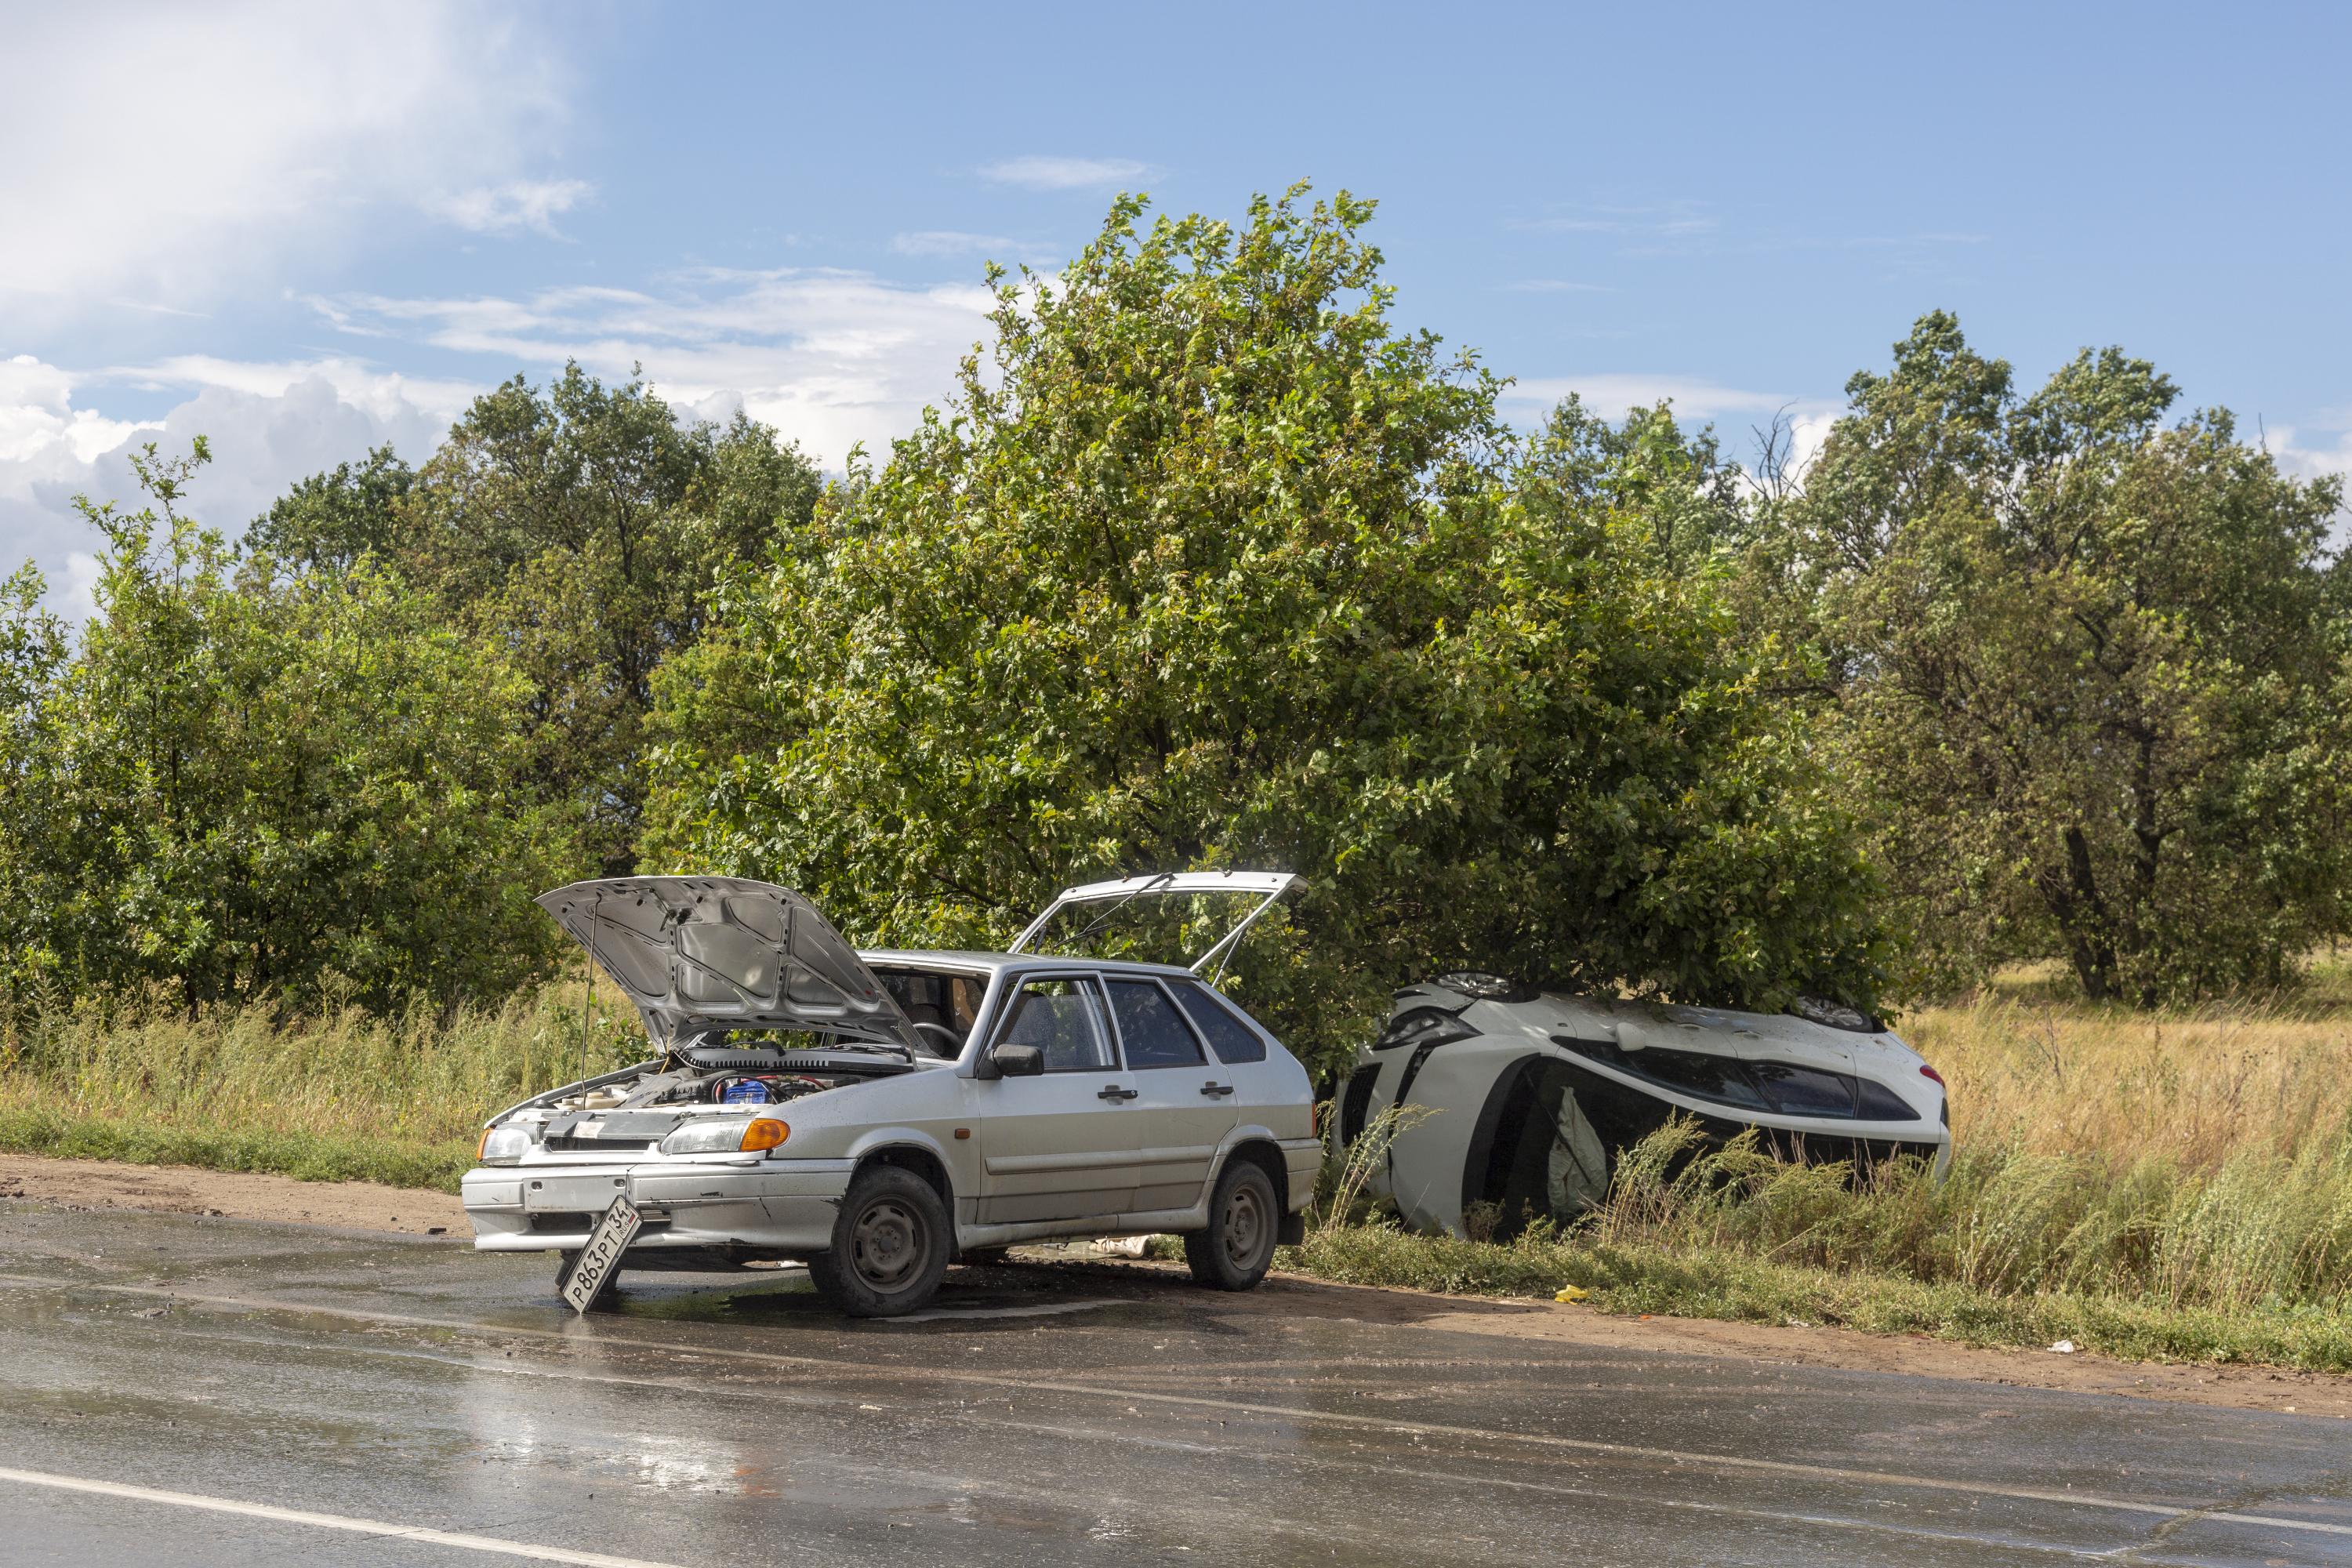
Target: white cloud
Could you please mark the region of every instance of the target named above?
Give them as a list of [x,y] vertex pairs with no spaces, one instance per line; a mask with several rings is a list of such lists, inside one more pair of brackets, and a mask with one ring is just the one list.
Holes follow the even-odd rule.
[[96,409],[71,406],[73,376],[28,354],[0,361],[0,464],[37,464],[50,458],[85,464],[122,443],[142,426],[134,422],[105,418]]
[[939,403],[951,389],[956,363],[984,333],[993,296],[980,284],[902,286],[854,271],[793,268],[758,271],[705,268],[672,276],[647,289],[571,288],[546,290],[525,298],[414,299],[356,296],[331,302],[341,316],[361,331],[407,338],[436,348],[551,370],[572,358],[610,381],[642,364],[648,380],[676,407],[691,410],[743,408],[835,466],[856,442],[877,455],[911,430],[925,405]]
[[1049,265],[1061,258],[1051,247],[1007,237],[949,230],[903,232],[893,237],[889,247],[894,253],[908,257],[937,258],[976,256],[1024,262],[1039,266]]
[[2285,472],[2306,480],[2336,475],[2347,479],[2347,503],[2338,510],[2332,543],[2338,549],[2352,549],[2352,428],[2309,430],[2293,426],[2264,426],[2259,431],[2258,441]]
[[562,237],[552,220],[593,194],[593,185],[579,179],[550,181],[515,181],[430,198],[424,204],[428,213],[469,232],[504,236],[527,230],[550,237]]
[[1718,221],[1697,204],[1686,200],[1632,205],[1579,204],[1540,217],[1518,220],[1511,226],[1528,232],[1600,234],[1654,238],[1685,238],[1716,230]]
[[1676,418],[1685,427],[1713,424],[1727,455],[1753,465],[1756,431],[1769,429],[1774,419],[1786,418],[1791,470],[1801,474],[1817,452],[1845,405],[1834,399],[1736,388],[1702,377],[1612,373],[1520,380],[1506,392],[1504,403],[1529,425],[1570,394],[1580,395],[1588,410],[1612,420],[1622,420],[1631,409],[1669,403]]
[[987,180],[1040,189],[1057,190],[1104,186],[1145,174],[1146,165],[1134,160],[1044,155],[1024,155],[986,164],[978,172]]
[[122,308],[189,310],[292,259],[339,254],[355,243],[373,210],[428,205],[446,192],[500,187],[552,154],[568,79],[559,47],[506,11],[437,0],[383,9],[248,0],[195,7],[167,4],[11,7],[6,24],[9,89],[0,99],[0,309],[20,331]]
[[[234,537],[295,479],[353,458],[386,440],[412,460],[422,460],[474,389],[385,374],[351,360],[269,366],[192,358],[122,372],[78,375],[24,355],[0,363],[0,574],[31,557],[50,579],[52,604],[76,618],[91,613],[95,537],[72,507],[76,494],[140,505],[128,458],[139,441],[152,440],[167,454],[184,453],[196,435],[207,437],[215,460],[193,480],[187,512]],[[152,421],[108,420],[74,403],[78,388],[129,380],[143,384],[194,388],[194,395]]]

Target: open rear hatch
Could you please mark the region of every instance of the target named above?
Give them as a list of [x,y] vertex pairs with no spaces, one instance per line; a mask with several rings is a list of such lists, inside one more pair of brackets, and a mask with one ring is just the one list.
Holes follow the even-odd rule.
[[913,1028],[894,998],[842,935],[801,895],[786,888],[740,879],[707,877],[637,877],[582,881],[545,893],[536,900],[635,1004],[653,1043],[667,1048],[681,1038],[713,1029],[768,1029],[823,1032],[914,1047]]
[[1152,874],[1067,888],[1011,943],[1011,952],[1027,952],[1065,910],[1079,906],[1105,905],[1072,940],[1075,945],[1103,931],[1122,909],[1140,899],[1232,895],[1249,900],[1236,922],[1188,965],[1196,974],[1214,962],[1219,974],[1247,931],[1297,881],[1293,873],[1221,870]]

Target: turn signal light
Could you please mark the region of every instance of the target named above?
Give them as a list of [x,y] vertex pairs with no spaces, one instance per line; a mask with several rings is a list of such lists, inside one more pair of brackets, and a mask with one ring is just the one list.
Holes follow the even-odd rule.
[[745,1128],[739,1145],[740,1152],[756,1152],[772,1149],[782,1144],[789,1136],[789,1125],[782,1121],[762,1117],[752,1120]]

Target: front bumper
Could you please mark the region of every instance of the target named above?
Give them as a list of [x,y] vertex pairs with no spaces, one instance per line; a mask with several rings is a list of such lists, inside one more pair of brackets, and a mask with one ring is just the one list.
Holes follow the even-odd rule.
[[463,1176],[460,1193],[480,1251],[571,1250],[584,1245],[597,1220],[615,1198],[625,1194],[638,1209],[644,1224],[630,1251],[706,1248],[738,1254],[805,1255],[825,1250],[856,1163],[845,1160],[762,1160],[751,1163],[696,1163],[682,1161],[535,1164],[478,1168]]

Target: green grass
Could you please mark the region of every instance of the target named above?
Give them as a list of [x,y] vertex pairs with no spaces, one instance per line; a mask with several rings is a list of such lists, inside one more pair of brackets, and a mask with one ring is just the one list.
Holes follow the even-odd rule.
[[[1783,1165],[1741,1147],[1698,1158],[1666,1133],[1622,1160],[1610,1205],[1562,1229],[1541,1224],[1513,1243],[1407,1235],[1382,1222],[1338,1171],[1333,1203],[1355,1223],[1319,1225],[1283,1264],[1337,1281],[1544,1299],[1577,1284],[1597,1310],[1921,1333],[1973,1344],[2044,1346],[2060,1339],[2119,1356],[2352,1370],[2352,984],[2334,966],[2295,999],[2152,1016],[2064,1005],[2014,991],[1914,1016],[1904,1028],[1952,1079],[1960,1152],[1948,1181],[1903,1165],[1852,1181],[1843,1170]],[[515,998],[503,1007],[378,1018],[349,1009],[306,1017],[257,1006],[190,1016],[166,1005],[90,1001],[0,1016],[0,1150],[454,1190],[485,1116],[533,1092],[639,1054],[635,1019],[586,1001],[576,983]]]
[[214,1170],[276,1174],[313,1182],[366,1181],[394,1186],[457,1193],[460,1175],[473,1164],[476,1146],[471,1138],[429,1143],[358,1138],[274,1129],[216,1130],[98,1116],[68,1116],[16,1107],[0,1110],[0,1150],[54,1157],[196,1166]]

